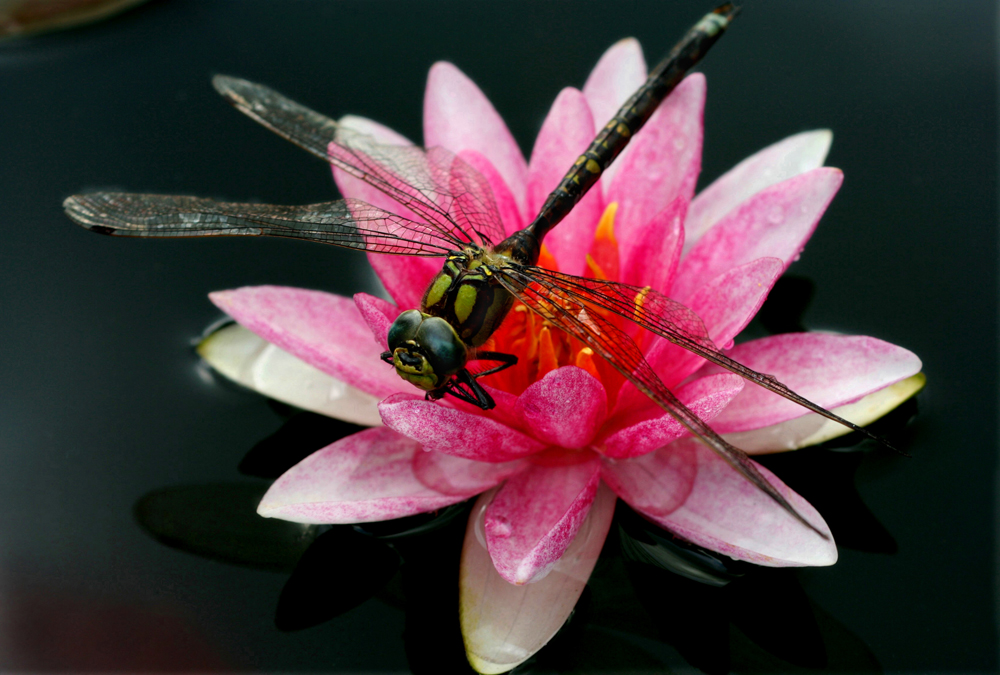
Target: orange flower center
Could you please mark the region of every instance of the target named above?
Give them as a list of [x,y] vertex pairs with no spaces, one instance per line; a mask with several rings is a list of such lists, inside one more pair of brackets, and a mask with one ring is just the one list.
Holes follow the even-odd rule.
[[[584,369],[603,383],[610,396],[621,382],[621,376],[588,346],[557,328],[518,302],[500,327],[481,349],[513,354],[518,357],[518,365],[487,377],[482,381],[490,386],[518,395],[529,385],[557,368],[570,365]],[[619,273],[619,258],[618,245],[614,235],[614,220],[618,204],[613,203],[608,205],[598,224],[590,251],[586,258],[586,277],[604,280],[617,280]],[[558,271],[557,261],[543,243],[538,263],[539,267]],[[485,361],[479,369],[484,371],[490,364]]]

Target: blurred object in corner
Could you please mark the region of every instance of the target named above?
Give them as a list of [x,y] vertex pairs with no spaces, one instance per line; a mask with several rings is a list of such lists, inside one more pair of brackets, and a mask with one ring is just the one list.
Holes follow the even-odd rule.
[[146,0],[0,0],[0,40],[68,28],[105,19],[136,5],[140,4]]

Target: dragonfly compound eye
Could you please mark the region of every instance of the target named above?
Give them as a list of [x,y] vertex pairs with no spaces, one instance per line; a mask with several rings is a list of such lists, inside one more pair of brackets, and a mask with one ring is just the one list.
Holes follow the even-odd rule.
[[416,335],[417,331],[424,319],[424,316],[419,310],[413,309],[404,312],[399,315],[390,327],[387,338],[388,346],[389,350],[393,352],[407,340],[413,340]]
[[409,310],[398,317],[389,331],[388,343],[393,355],[393,365],[401,377],[421,389],[431,391],[444,385],[449,378],[460,370],[467,362],[467,347],[460,339],[452,326],[443,319],[426,315],[416,310]]

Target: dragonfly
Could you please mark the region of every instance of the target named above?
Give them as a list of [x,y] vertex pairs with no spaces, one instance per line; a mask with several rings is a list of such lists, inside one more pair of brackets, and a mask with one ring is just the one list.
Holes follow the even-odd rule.
[[[391,326],[382,360],[433,400],[449,395],[488,411],[495,403],[478,379],[516,365],[516,355],[481,349],[518,301],[546,321],[586,345],[797,520],[826,538],[767,481],[746,454],[726,441],[681,402],[659,378],[631,337],[620,326],[622,318],[801,406],[885,444],[882,439],[795,393],[771,376],[753,370],[726,356],[710,339],[700,318],[690,309],[651,288],[565,274],[537,265],[543,240],[600,177],[666,97],[721,36],[740,10],[729,2],[710,12],[691,28],[605,126],[549,196],[529,226],[507,237],[487,179],[446,148],[383,145],[259,84],[221,74],[212,80],[219,93],[244,114],[328,163],[388,195],[414,217],[404,217],[353,199],[298,206],[228,203],[198,197],[99,192],[72,196],[63,203],[68,217],[92,231],[113,236],[148,237],[265,236],[293,238],[375,253],[444,258],[443,268],[428,285],[419,308],[403,311]],[[478,360],[497,364],[475,373],[468,366]]]

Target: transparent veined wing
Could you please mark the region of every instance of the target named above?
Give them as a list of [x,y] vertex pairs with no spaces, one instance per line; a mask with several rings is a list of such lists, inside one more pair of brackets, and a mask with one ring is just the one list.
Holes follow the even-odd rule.
[[654,290],[611,281],[590,279],[567,275],[542,268],[533,267],[522,270],[524,274],[548,286],[556,287],[577,301],[588,303],[614,313],[675,344],[770,391],[796,403],[809,410],[858,432],[885,446],[892,448],[886,440],[816,404],[798,394],[772,376],[755,371],[726,356],[711,340],[697,316],[683,305]]
[[[578,297],[553,278],[537,272],[553,273],[541,268],[525,268],[511,266],[503,269],[499,277],[501,283],[528,307],[553,325],[585,343],[688,430],[700,439],[745,478],[766,494],[800,522],[825,538],[825,534],[797,512],[784,496],[767,481],[746,454],[723,439],[678,399],[662,382],[645,359],[637,346],[629,336],[601,313],[601,308],[608,303],[594,303]],[[676,312],[689,314],[688,321],[701,323],[691,311],[683,307]],[[580,281],[589,281],[566,275],[552,275]]]
[[261,124],[320,158],[384,193],[438,230],[439,234],[456,249],[470,243],[490,247],[504,240],[504,229],[490,188],[486,180],[468,164],[449,151],[438,147],[425,150],[421,147],[379,144],[371,137],[340,125],[335,121],[289,99],[265,86],[229,76],[218,75],[213,78],[214,87],[236,108]]
[[343,200],[300,206],[230,203],[195,197],[118,193],[94,193],[73,196],[64,201],[64,208],[71,219],[96,232],[117,236],[148,237],[247,236],[271,236],[306,240],[371,252],[419,256],[445,256],[452,248],[442,241],[436,229],[424,223],[409,220],[356,200]]

